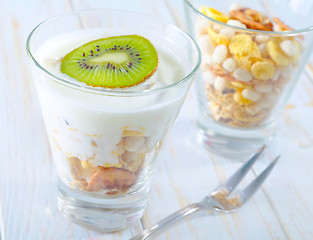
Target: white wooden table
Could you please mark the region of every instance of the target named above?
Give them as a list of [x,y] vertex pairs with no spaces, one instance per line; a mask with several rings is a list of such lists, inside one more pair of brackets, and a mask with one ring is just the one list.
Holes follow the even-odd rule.
[[[1,0],[0,15],[0,188],[0,224],[1,240],[72,239],[127,239],[176,210],[192,202],[200,199],[234,171],[241,163],[216,157],[206,152],[196,141],[195,121],[197,114],[194,88],[190,92],[177,122],[160,157],[152,182],[147,208],[141,221],[136,222],[127,229],[118,233],[104,234],[86,230],[67,221],[57,210],[56,197],[56,174],[50,152],[37,98],[31,76],[29,62],[26,55],[25,46],[27,35],[40,21],[57,14],[78,9],[95,7],[120,8],[144,12],[161,17],[166,21],[183,26],[182,1],[156,0],[147,1],[141,0],[123,1],[95,0],[91,1],[83,0]],[[312,68],[303,74],[278,124],[278,132],[275,144],[268,150],[263,159],[258,162],[245,182],[249,181],[267,165],[272,157],[278,152],[282,153],[282,158],[263,187],[243,209],[231,215],[208,216],[205,212],[187,220],[158,238],[174,240],[195,239],[313,239],[313,73]]]

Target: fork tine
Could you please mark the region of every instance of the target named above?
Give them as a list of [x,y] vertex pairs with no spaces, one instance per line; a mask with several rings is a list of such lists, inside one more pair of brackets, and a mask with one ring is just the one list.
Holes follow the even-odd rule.
[[264,181],[270,173],[274,167],[280,157],[280,155],[276,157],[262,173],[253,181],[242,191],[239,193],[242,203],[246,202],[246,201],[252,197],[254,193],[258,190]]
[[251,156],[249,160],[232,175],[227,181],[223,183],[218,187],[217,187],[215,191],[219,190],[217,189],[225,188],[228,190],[228,194],[229,196],[232,192],[244,177],[251,168],[255,162],[264,150],[265,149],[265,145],[263,145],[258,151]]

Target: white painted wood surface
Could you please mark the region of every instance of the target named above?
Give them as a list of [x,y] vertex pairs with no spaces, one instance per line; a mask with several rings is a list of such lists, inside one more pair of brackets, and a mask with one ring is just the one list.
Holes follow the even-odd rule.
[[[147,1],[141,0],[123,1],[95,0],[91,1],[81,0],[57,0],[53,1],[43,0],[2,0],[0,11],[0,150],[0,224],[1,240],[72,239],[128,239],[139,231],[189,203],[199,200],[236,169],[241,163],[216,157],[208,153],[197,143],[195,121],[197,114],[195,91],[191,90],[177,122],[160,157],[158,165],[152,180],[147,209],[143,218],[125,230],[118,233],[104,234],[86,230],[69,222],[58,212],[56,204],[56,174],[48,146],[37,98],[32,81],[29,63],[26,56],[25,45],[27,35],[39,22],[51,16],[68,11],[92,7],[120,8],[144,12],[161,17],[165,21],[182,25],[183,14],[181,0],[159,0]],[[308,70],[302,76],[278,124],[278,132],[275,144],[256,165],[253,172],[247,178],[243,184],[248,182],[267,165],[271,158],[278,152],[282,153],[282,158],[263,187],[244,208],[234,214],[209,216],[204,212],[184,222],[156,239],[199,239],[313,239],[313,194],[311,188],[313,182],[313,71]],[[175,10],[168,11],[168,6]]]

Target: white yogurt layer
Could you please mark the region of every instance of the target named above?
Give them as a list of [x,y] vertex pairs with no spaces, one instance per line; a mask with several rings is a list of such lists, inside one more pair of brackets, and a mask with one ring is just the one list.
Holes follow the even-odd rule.
[[[145,96],[117,97],[92,93],[75,89],[59,83],[46,74],[37,74],[36,81],[43,113],[51,144],[63,153],[67,157],[75,157],[87,162],[93,166],[112,166],[120,164],[115,151],[122,135],[125,130],[135,130],[140,132],[149,142],[147,149],[151,149],[156,145],[163,141],[164,136],[169,128],[173,123],[183,98],[182,94],[177,90],[170,92]],[[36,54],[36,59],[44,68],[58,77],[77,84],[83,84],[60,72],[60,59],[72,50],[89,41],[105,37],[107,36],[94,31],[81,31],[56,37],[49,40],[39,48]],[[175,54],[163,46],[155,45],[159,58],[159,66],[153,76],[143,83],[130,88],[120,89],[118,91],[139,91],[153,89],[172,84],[182,79],[185,75],[184,69]]]

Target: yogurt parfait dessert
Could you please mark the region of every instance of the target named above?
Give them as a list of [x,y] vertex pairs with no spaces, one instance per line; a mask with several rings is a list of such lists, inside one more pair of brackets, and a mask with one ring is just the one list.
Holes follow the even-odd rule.
[[[122,11],[104,10],[95,10],[84,13],[90,17],[98,18],[106,25],[60,32],[43,39],[31,56],[40,68],[40,73],[34,73],[37,90],[53,156],[55,160],[59,178],[59,208],[69,218],[88,227],[109,231],[118,230],[142,216],[149,187],[149,181],[157,155],[164,144],[165,138],[174,123],[199,63],[200,54],[196,45],[188,35],[173,26],[164,25],[155,20],[129,12],[123,16],[124,27],[113,26],[103,19],[106,14],[121,21]],[[143,26],[132,27],[129,18],[141,18]],[[181,44],[185,49],[181,51],[173,39],[181,39]],[[75,17],[70,15],[64,15],[60,20]],[[50,28],[49,22],[40,27]]]
[[[137,35],[126,35],[97,39],[99,31],[82,31],[74,33],[70,33],[50,39],[40,47],[36,53],[37,58],[44,68],[58,76],[73,82],[88,86],[92,86],[98,90],[105,88],[109,96],[92,95],[84,93],[79,93],[70,88],[65,88],[54,82],[39,82],[38,91],[53,153],[55,157],[62,181],[70,187],[80,191],[96,193],[100,195],[114,195],[137,189],[134,185],[148,174],[148,168],[152,163],[155,152],[162,146],[163,140],[168,128],[172,125],[182,100],[183,96],[170,96],[166,94],[141,98],[135,95],[138,91],[147,91],[175,83],[184,77],[184,70],[176,58],[174,54],[159,47],[158,52],[148,39]],[[113,95],[117,92],[125,94],[117,97]],[[124,92],[134,95],[129,99]]]

